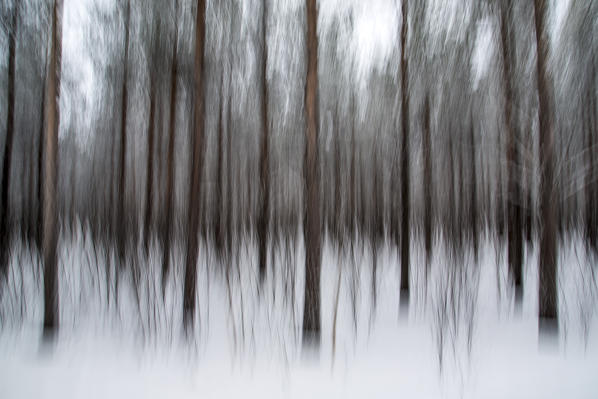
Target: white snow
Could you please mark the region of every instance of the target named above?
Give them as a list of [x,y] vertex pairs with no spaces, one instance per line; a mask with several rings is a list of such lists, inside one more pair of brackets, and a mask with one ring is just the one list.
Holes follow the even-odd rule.
[[[258,297],[252,250],[244,249],[240,279],[232,277],[230,292],[221,273],[211,269],[209,291],[206,259],[200,261],[199,291],[200,329],[197,345],[186,345],[176,338],[181,333],[176,327],[158,328],[157,337],[142,340],[131,296],[126,296],[126,284],[122,282],[119,305],[112,304],[112,310],[90,303],[77,306],[70,289],[92,294],[82,283],[88,266],[77,268],[75,261],[68,265],[73,274],[69,283],[61,282],[61,295],[71,315],[60,315],[65,325],[51,354],[39,348],[39,310],[24,318],[30,321],[15,329],[6,323],[0,331],[0,398],[220,398],[224,397],[297,398],[392,398],[404,396],[411,398],[595,398],[598,394],[598,342],[596,332],[596,282],[581,242],[577,238],[561,249],[560,292],[560,334],[556,343],[539,342],[537,322],[537,256],[532,250],[527,259],[523,305],[516,308],[507,278],[504,254],[486,241],[482,246],[479,266],[472,263],[470,254],[454,262],[440,244],[436,246],[426,291],[422,251],[417,244],[413,248],[412,291],[409,315],[399,314],[399,271],[396,253],[384,246],[379,253],[377,308],[375,314],[371,314],[371,251],[356,250],[355,261],[361,271],[356,329],[352,315],[350,250],[340,256],[342,269],[335,355],[332,359],[332,329],[339,258],[329,244],[324,247],[322,281],[322,344],[318,361],[301,352],[299,333],[302,303],[302,255],[297,256],[297,300],[294,309],[282,299],[284,269],[278,265],[275,285],[271,273],[264,289]],[[172,300],[158,317],[164,323],[179,324],[179,300]],[[180,280],[167,287],[167,297],[181,291]],[[65,253],[85,253],[85,245],[78,245]],[[449,281],[466,281],[462,288],[453,290]],[[7,295],[2,296],[3,315],[6,315]],[[445,297],[450,311],[442,312]],[[95,309],[91,314],[80,314],[85,309]],[[120,321],[109,315],[118,312]],[[451,303],[456,305],[453,319]],[[448,270],[455,270],[453,280]],[[300,242],[297,253],[303,253]]]

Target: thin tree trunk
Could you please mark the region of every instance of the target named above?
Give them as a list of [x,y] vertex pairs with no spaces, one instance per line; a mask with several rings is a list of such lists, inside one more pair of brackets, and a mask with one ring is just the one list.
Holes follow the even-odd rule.
[[36,241],[39,252],[43,251],[43,228],[44,196],[44,189],[43,185],[44,181],[43,174],[43,165],[45,146],[44,148],[45,126],[46,97],[47,91],[47,81],[48,75],[46,66],[42,80],[43,84],[41,99],[40,113],[41,115],[40,122],[40,126],[38,134],[37,175],[37,214]]
[[402,306],[408,306],[410,285],[409,280],[410,236],[410,173],[409,168],[410,164],[409,153],[409,115],[408,58],[407,47],[408,0],[403,0],[402,5],[401,48],[401,102],[402,136],[401,161],[401,247],[400,251],[401,263],[401,280],[400,285]]
[[305,271],[306,275],[303,329],[303,345],[319,348],[321,331],[320,330],[320,293],[321,249],[320,200],[319,196],[320,192],[318,170],[318,126],[319,122],[318,111],[318,62],[317,55],[318,47],[317,24],[317,13],[316,0],[306,0],[307,22],[307,75],[305,97],[306,123],[305,180],[305,194],[306,208],[304,220],[304,229],[306,257]]
[[191,142],[192,151],[191,158],[191,177],[188,206],[189,210],[188,215],[190,219],[187,241],[183,301],[183,323],[186,333],[190,334],[193,328],[195,309],[197,265],[198,253],[198,239],[201,203],[201,182],[204,152],[204,112],[205,108],[204,97],[204,68],[205,58],[204,54],[205,36],[205,21],[206,5],[205,0],[198,0],[197,5],[195,42],[194,77],[194,111],[193,134]]
[[260,158],[260,168],[259,203],[261,207],[259,211],[257,228],[259,251],[259,273],[260,283],[263,283],[267,270],[267,235],[269,222],[270,192],[269,153],[269,122],[268,107],[269,97],[267,81],[267,67],[268,55],[267,36],[268,10],[266,2],[268,0],[263,0],[262,31],[262,49],[263,53],[262,68],[262,128]]
[[[149,249],[150,231],[152,220],[153,199],[154,163],[154,148],[155,126],[155,84],[156,74],[153,65],[150,65],[150,89],[149,96],[150,104],[149,115],[147,160],[146,197],[146,203],[144,219],[144,235],[143,239],[144,243],[144,248],[147,254]],[[151,57],[155,60],[157,56],[158,41],[160,36],[160,27],[158,23],[156,34],[154,38],[154,50]]]
[[516,300],[520,300],[522,295],[522,235],[520,209],[520,187],[518,179],[519,162],[517,129],[513,115],[513,105],[515,100],[513,90],[513,84],[512,57],[514,42],[509,26],[512,6],[511,1],[501,3],[501,24],[500,29],[502,49],[504,101],[504,114],[507,137],[506,149],[507,155],[507,192],[507,219],[508,263],[510,272],[515,286]]
[[60,124],[59,113],[60,83],[60,75],[61,69],[60,64],[62,48],[61,42],[62,38],[62,0],[55,0],[52,12],[52,27],[49,72],[47,79],[47,90],[44,147],[45,156],[44,183],[43,249],[44,275],[44,312],[43,335],[45,341],[51,340],[58,328],[59,322],[59,310],[57,256],[58,226],[57,215],[58,210],[57,203],[58,151],[58,129]]
[[432,153],[431,142],[430,119],[430,105],[428,95],[426,94],[424,109],[423,150],[423,165],[424,169],[423,174],[424,208],[424,243],[426,255],[426,277],[432,252],[432,195]]
[[15,57],[18,15],[19,14],[20,0],[13,5],[12,18],[9,34],[8,53],[8,85],[6,137],[5,141],[3,163],[1,188],[0,231],[0,277],[5,277],[8,262],[9,240],[9,198],[12,152],[14,132],[15,114],[14,110],[15,102]]
[[470,122],[470,146],[471,168],[471,172],[470,207],[471,216],[470,214],[470,229],[473,247],[474,257],[477,261],[479,241],[478,232],[478,219],[477,196],[477,173],[475,132],[474,127],[473,115]]
[[121,92],[122,93],[121,104],[121,125],[120,146],[119,169],[118,198],[118,216],[116,221],[118,258],[120,263],[120,267],[124,266],[128,224],[125,215],[125,200],[126,178],[126,165],[127,133],[126,129],[127,119],[128,80],[128,58],[129,36],[130,14],[130,0],[127,0],[126,8],[125,27],[125,36],[123,68],[123,80]]
[[596,143],[594,137],[595,133],[595,77],[594,72],[595,68],[591,68],[590,76],[591,82],[587,91],[586,105],[584,114],[584,123],[587,134],[587,156],[588,170],[586,174],[586,182],[585,184],[586,198],[585,202],[586,206],[585,224],[586,238],[591,248],[598,251],[598,232],[596,206],[596,186],[595,161],[594,156]]
[[178,67],[177,57],[178,29],[177,19],[178,13],[178,0],[175,4],[175,22],[174,26],[175,32],[174,43],[172,57],[170,107],[168,144],[167,153],[167,176],[166,199],[166,215],[164,235],[163,261],[162,264],[162,283],[163,295],[165,289],[166,279],[170,270],[170,250],[172,239],[172,222],[174,195],[174,152],[175,138],[176,116],[177,85]]
[[539,106],[538,115],[540,124],[539,128],[540,186],[540,214],[542,222],[540,244],[539,267],[539,322],[540,330],[554,330],[558,328],[557,320],[558,310],[557,287],[557,252],[556,231],[557,227],[555,207],[556,203],[555,192],[553,188],[554,178],[553,134],[551,101],[547,67],[547,61],[549,45],[547,34],[545,30],[546,5],[544,0],[534,0],[535,29],[537,46],[537,71]]
[[215,193],[216,197],[215,206],[215,219],[213,225],[214,229],[215,245],[217,254],[220,258],[223,254],[224,232],[225,223],[223,221],[223,203],[224,177],[223,172],[224,152],[223,121],[224,115],[223,111],[224,103],[224,69],[223,67],[220,76],[220,99],[218,119],[217,138],[217,147],[216,184]]

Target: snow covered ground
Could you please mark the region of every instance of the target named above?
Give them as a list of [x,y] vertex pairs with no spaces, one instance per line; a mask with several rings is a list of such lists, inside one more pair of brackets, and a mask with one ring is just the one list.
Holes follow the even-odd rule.
[[[295,288],[283,285],[291,270],[277,265],[276,274],[270,273],[264,289],[258,292],[255,266],[244,260],[228,283],[221,272],[206,266],[210,255],[200,264],[198,327],[195,345],[181,340],[179,307],[181,283],[176,277],[166,286],[166,304],[154,304],[160,289],[147,274],[139,292],[140,305],[135,304],[133,291],[124,278],[117,287],[110,283],[102,284],[99,269],[95,269],[83,238],[71,247],[63,245],[61,280],[61,331],[54,349],[39,348],[40,302],[34,272],[18,274],[16,266],[26,261],[26,249],[17,249],[9,275],[9,284],[1,299],[0,362],[0,398],[220,398],[224,397],[297,398],[397,398],[598,398],[598,339],[596,261],[588,258],[581,242],[573,237],[561,247],[559,279],[559,337],[539,337],[537,322],[537,256],[531,249],[525,266],[525,287],[522,305],[516,305],[507,278],[505,255],[487,240],[482,244],[478,263],[472,262],[472,255],[454,256],[437,244],[426,281],[422,249],[413,245],[412,292],[408,313],[399,306],[399,271],[396,254],[383,245],[378,255],[376,308],[372,311],[371,251],[358,249],[352,257],[350,249],[339,257],[330,245],[325,245],[322,276],[322,344],[318,357],[300,350],[300,329],[302,306],[302,248],[287,254],[298,264]],[[333,355],[333,330],[337,287],[340,287],[337,316]],[[111,284],[119,293],[119,300],[108,300]],[[251,251],[245,248],[237,259],[252,259]],[[357,280],[351,272],[354,262],[360,272]],[[279,262],[285,254],[282,250],[274,256]]]

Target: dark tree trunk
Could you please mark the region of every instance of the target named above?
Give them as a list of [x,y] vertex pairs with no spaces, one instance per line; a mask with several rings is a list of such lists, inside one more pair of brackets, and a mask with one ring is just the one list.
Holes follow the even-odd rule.
[[47,68],[44,68],[44,73],[42,81],[43,83],[40,112],[41,116],[39,132],[38,133],[37,176],[37,216],[36,239],[37,247],[40,252],[43,250],[43,228],[44,196],[44,189],[43,185],[44,181],[43,174],[44,147],[45,127],[46,96],[47,92]]
[[306,127],[306,143],[304,172],[305,176],[305,196],[306,206],[304,220],[304,230],[306,257],[305,271],[306,275],[303,329],[303,345],[312,345],[319,349],[320,339],[320,292],[321,248],[320,237],[321,233],[320,216],[320,194],[318,166],[318,126],[319,122],[318,111],[318,61],[317,57],[318,47],[317,24],[318,13],[315,0],[306,0],[307,20],[307,75],[305,93]]
[[401,101],[402,137],[401,160],[401,245],[400,253],[401,261],[401,280],[400,285],[402,306],[408,306],[410,285],[409,280],[410,240],[410,173],[409,169],[410,165],[409,117],[408,66],[407,38],[408,6],[408,0],[403,0],[402,5],[401,48]]
[[470,230],[472,241],[474,257],[477,261],[479,243],[478,230],[478,218],[477,195],[477,176],[476,149],[475,133],[473,117],[472,116],[470,123],[470,146],[471,168],[470,210],[471,213],[470,218]]
[[204,54],[205,36],[205,21],[206,5],[205,0],[198,0],[197,7],[195,41],[194,76],[194,110],[193,133],[191,141],[192,152],[191,157],[191,177],[188,206],[189,228],[187,240],[183,301],[183,323],[186,333],[190,334],[193,328],[195,308],[197,267],[198,251],[198,239],[201,204],[201,180],[203,168],[204,148],[204,112],[205,108],[204,97],[204,68],[205,58]]
[[120,146],[120,153],[118,170],[119,174],[118,191],[118,215],[116,223],[117,238],[116,236],[119,262],[119,267],[124,267],[128,224],[125,212],[126,167],[127,131],[126,132],[127,116],[128,82],[128,58],[129,36],[130,14],[130,0],[127,0],[126,8],[125,27],[125,37],[123,67],[123,77],[121,93],[122,93],[121,104],[121,123]]
[[[150,64],[150,88],[149,97],[150,103],[149,116],[147,161],[146,166],[147,170],[146,187],[146,202],[144,220],[144,235],[143,239],[145,252],[147,253],[149,249],[149,245],[152,219],[153,201],[154,163],[154,148],[155,126],[155,83],[156,75],[154,66]],[[160,35],[160,27],[158,24],[154,40],[154,50],[152,54],[153,61],[156,61],[158,43]]]
[[167,176],[166,199],[166,216],[163,243],[164,241],[162,271],[162,288],[164,293],[166,282],[170,268],[170,251],[172,240],[172,230],[173,220],[172,222],[174,195],[174,172],[174,155],[176,116],[177,86],[178,67],[177,56],[178,30],[177,18],[178,8],[178,2],[175,3],[175,33],[172,59],[170,100],[168,145],[167,152]]
[[514,95],[513,84],[513,73],[512,69],[514,40],[509,27],[512,5],[510,0],[501,3],[501,24],[500,29],[502,49],[504,102],[504,120],[507,133],[506,151],[507,155],[507,219],[508,263],[511,276],[515,285],[516,300],[521,299],[522,293],[522,234],[520,210],[521,199],[518,175],[519,165],[517,128],[513,114]]
[[267,36],[267,22],[268,12],[266,0],[263,0],[262,31],[262,47],[263,55],[261,76],[262,80],[262,130],[260,150],[260,171],[259,200],[260,207],[257,224],[257,230],[259,251],[258,258],[260,283],[263,283],[267,269],[267,236],[269,221],[270,183],[269,166],[269,128],[268,105],[267,66],[268,57]]
[[426,268],[428,268],[432,252],[432,228],[433,224],[432,209],[432,151],[431,142],[430,119],[430,104],[428,95],[426,95],[424,105],[423,142],[423,181],[424,203],[424,243],[427,261],[426,262]]
[[539,272],[539,320],[540,330],[554,330],[558,329],[557,320],[558,310],[557,287],[557,248],[556,233],[557,229],[556,216],[556,196],[553,188],[554,176],[553,134],[551,102],[547,62],[549,46],[545,23],[546,13],[546,5],[544,0],[534,0],[535,29],[537,46],[537,71],[539,106],[538,114],[539,119],[540,185],[540,215],[542,222],[540,237]]
[[57,215],[58,211],[57,200],[58,154],[58,130],[60,122],[59,115],[60,81],[60,75],[61,69],[60,64],[62,48],[61,42],[62,30],[62,0],[55,0],[52,11],[52,22],[50,60],[47,81],[47,94],[45,115],[44,156],[45,161],[44,176],[43,254],[44,274],[44,312],[43,335],[45,341],[51,340],[58,328],[59,320],[59,310],[57,256],[58,226]]
[[223,253],[224,237],[224,232],[225,224],[223,220],[223,206],[224,176],[223,172],[224,154],[224,142],[223,121],[224,115],[223,111],[224,105],[224,68],[222,68],[220,80],[220,98],[217,133],[217,147],[216,184],[215,193],[216,197],[215,206],[215,218],[213,226],[214,241],[218,257],[222,257]]
[[13,7],[11,18],[11,24],[9,32],[8,55],[8,84],[6,136],[4,150],[1,189],[0,208],[0,278],[5,276],[8,263],[9,241],[9,198],[12,152],[14,132],[15,114],[14,110],[15,104],[15,53],[16,47],[17,25],[20,1],[16,1]]
[[591,248],[598,251],[598,223],[596,197],[596,183],[595,181],[597,177],[595,163],[595,148],[596,120],[595,111],[596,107],[595,96],[595,67],[590,68],[590,78],[591,82],[588,88],[586,96],[586,105],[584,114],[584,124],[587,136],[587,164],[588,170],[586,174],[585,191],[586,196],[585,203],[586,207],[585,216],[585,220],[586,240]]

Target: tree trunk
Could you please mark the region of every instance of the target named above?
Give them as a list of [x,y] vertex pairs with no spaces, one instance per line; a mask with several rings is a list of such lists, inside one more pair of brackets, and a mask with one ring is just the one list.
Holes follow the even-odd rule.
[[125,36],[123,68],[123,77],[121,93],[122,93],[121,104],[121,124],[120,147],[119,167],[118,198],[118,217],[116,221],[117,237],[117,248],[120,268],[124,266],[128,224],[125,212],[126,167],[127,131],[126,133],[127,115],[128,83],[128,58],[129,36],[130,14],[130,0],[127,0],[126,8],[125,27]]
[[596,104],[595,99],[595,68],[590,68],[590,78],[591,82],[587,90],[586,99],[586,105],[584,114],[584,124],[587,136],[587,158],[588,170],[586,174],[585,190],[586,198],[585,202],[586,206],[585,217],[585,221],[586,239],[590,247],[596,251],[598,248],[598,224],[596,208],[596,184],[595,180],[597,177],[595,171],[595,138],[596,131],[594,130],[596,121],[595,114],[595,108]]
[[432,153],[431,141],[430,120],[430,106],[428,94],[426,94],[424,105],[423,138],[422,142],[423,146],[423,181],[424,203],[424,243],[426,255],[426,268],[428,268],[432,252],[432,225],[433,221],[432,214]]
[[268,58],[267,35],[267,22],[268,12],[266,0],[263,0],[262,31],[262,49],[263,53],[262,68],[262,128],[260,158],[260,168],[259,203],[261,207],[259,211],[257,230],[259,250],[259,273],[260,283],[263,283],[266,274],[267,264],[267,235],[269,219],[270,186],[269,163],[269,127],[268,106],[267,65]]
[[162,274],[162,288],[164,293],[166,283],[166,279],[170,270],[170,250],[172,239],[172,222],[174,195],[174,152],[175,138],[176,116],[177,85],[178,67],[177,59],[178,27],[177,21],[178,5],[178,0],[175,4],[175,22],[174,26],[175,32],[174,43],[172,57],[170,105],[169,128],[167,155],[167,176],[166,199],[166,215],[164,235],[163,239],[164,245],[163,251]]
[[512,6],[511,0],[501,3],[501,24],[500,29],[502,49],[504,102],[504,114],[507,137],[506,149],[507,155],[507,192],[507,222],[508,260],[509,270],[515,286],[516,300],[520,300],[522,295],[522,235],[520,209],[521,200],[518,176],[519,167],[517,127],[513,115],[514,94],[513,89],[513,73],[512,69],[514,40],[511,34],[509,25]]
[[477,196],[477,173],[475,131],[474,126],[473,115],[470,122],[470,146],[471,168],[470,210],[471,213],[470,218],[470,230],[473,247],[474,257],[477,261],[479,243],[478,230],[478,219]]
[[220,76],[220,98],[217,133],[217,147],[216,184],[215,193],[216,197],[215,206],[215,219],[213,225],[214,231],[213,231],[216,250],[218,257],[223,257],[224,232],[225,224],[223,221],[223,196],[224,184],[223,180],[224,178],[223,171],[224,153],[223,121],[224,115],[223,111],[224,103],[224,68],[222,68]]
[[401,161],[401,245],[400,253],[401,261],[401,280],[400,285],[402,306],[408,306],[410,285],[409,280],[410,238],[410,189],[409,128],[408,58],[407,47],[408,0],[403,0],[402,5],[401,48],[401,102],[402,136]]
[[557,253],[556,230],[557,229],[555,208],[556,204],[555,192],[553,188],[554,178],[553,134],[551,101],[547,67],[547,61],[549,45],[547,34],[545,30],[546,5],[544,0],[534,0],[535,29],[537,46],[537,69],[539,108],[538,112],[539,124],[540,192],[540,214],[542,222],[540,237],[539,274],[539,322],[540,330],[558,330],[557,318],[558,312],[557,285]]
[[[152,220],[153,199],[154,163],[154,148],[155,126],[155,83],[156,75],[154,66],[150,64],[150,89],[149,96],[150,104],[149,115],[147,160],[146,197],[146,203],[144,219],[144,235],[143,239],[144,243],[144,248],[147,254],[149,249],[150,231]],[[158,23],[156,34],[154,38],[154,50],[152,54],[153,61],[155,61],[157,54],[158,41],[160,36],[160,27]]]
[[204,112],[205,108],[204,97],[204,68],[205,58],[204,54],[205,36],[205,21],[206,5],[205,0],[198,0],[197,7],[195,41],[194,78],[194,110],[193,133],[191,141],[192,152],[191,157],[191,177],[188,206],[189,226],[187,241],[183,301],[183,323],[186,333],[189,335],[193,328],[195,309],[196,285],[199,223],[201,206],[201,182],[204,152]]
[[307,30],[307,75],[305,91],[306,129],[306,144],[304,172],[305,176],[305,195],[306,207],[304,219],[304,238],[306,254],[305,274],[306,272],[303,329],[303,347],[312,345],[319,349],[320,339],[320,291],[321,251],[320,200],[319,196],[320,192],[318,170],[318,127],[319,123],[318,110],[318,58],[317,13],[316,0],[306,0]]
[[5,277],[8,264],[9,240],[9,198],[11,166],[15,116],[14,108],[15,104],[15,57],[18,15],[21,1],[17,1],[13,6],[11,25],[9,29],[8,58],[8,86],[6,135],[4,151],[1,188],[0,231],[0,277]]
[[59,307],[57,265],[57,243],[58,239],[57,206],[58,146],[59,111],[61,59],[62,13],[62,0],[55,0],[52,12],[52,26],[49,71],[47,79],[47,89],[44,145],[45,160],[44,177],[43,248],[44,278],[44,312],[43,335],[45,341],[51,340],[58,328],[59,320]]

